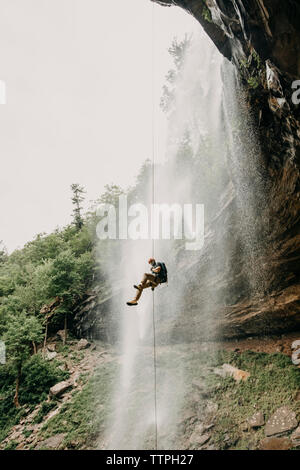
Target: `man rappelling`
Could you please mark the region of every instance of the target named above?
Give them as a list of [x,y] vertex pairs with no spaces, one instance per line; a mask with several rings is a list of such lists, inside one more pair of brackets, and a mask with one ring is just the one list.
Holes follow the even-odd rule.
[[127,305],[131,306],[138,305],[138,301],[140,298],[144,289],[151,287],[152,292],[160,284],[168,282],[167,273],[167,269],[164,262],[156,262],[154,258],[149,258],[148,262],[151,266],[151,273],[145,273],[139,285],[134,285],[134,287],[137,291],[136,297],[131,301],[127,302]]

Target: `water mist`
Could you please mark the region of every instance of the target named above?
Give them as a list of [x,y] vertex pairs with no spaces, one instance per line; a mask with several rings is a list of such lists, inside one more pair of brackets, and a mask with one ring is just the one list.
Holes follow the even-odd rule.
[[[128,307],[125,302],[134,296],[133,284],[140,282],[143,272],[150,272],[146,261],[152,254],[152,239],[146,240],[121,240],[121,257],[115,260],[122,283],[122,292],[114,297],[113,308],[120,312],[121,317],[119,346],[120,366],[112,399],[114,412],[107,425],[107,447],[111,449],[155,449],[155,427],[153,325],[153,307],[157,337],[156,358],[158,449],[179,448],[182,444],[177,435],[177,429],[184,409],[188,376],[185,351],[195,346],[186,338],[173,342],[174,327],[178,329],[180,339],[180,322],[191,321],[184,311],[184,305],[189,302],[190,288],[190,279],[180,272],[185,263],[202,263],[205,250],[193,252],[184,251],[184,241],[164,240],[154,240],[154,257],[167,264],[170,284],[159,286],[153,294],[150,289],[144,291],[137,307]],[[173,109],[169,114],[168,138],[165,155],[159,162],[155,155],[155,203],[205,203],[205,243],[210,242],[210,226],[219,210],[221,197],[229,189],[237,201],[241,220],[244,224],[243,235],[244,251],[249,262],[249,285],[257,289],[256,268],[252,263],[251,251],[258,238],[253,221],[255,217],[254,208],[260,188],[256,191],[256,198],[250,188],[249,180],[257,176],[255,160],[251,160],[251,154],[259,152],[253,143],[255,139],[250,123],[244,121],[243,127],[233,127],[241,118],[236,90],[237,84],[233,66],[223,58],[207,36],[200,32],[198,36],[193,38],[190,46],[186,50],[182,67],[174,85]],[[220,270],[226,263],[226,248],[220,236],[216,245],[199,281],[205,300],[199,312],[205,319],[202,335],[211,329],[211,319],[216,302],[225,303],[224,298],[217,299],[211,279],[216,279]],[[236,150],[236,134],[248,135],[248,140]],[[148,183],[146,200],[152,202],[152,181],[150,176]],[[195,167],[200,176],[195,178]]]

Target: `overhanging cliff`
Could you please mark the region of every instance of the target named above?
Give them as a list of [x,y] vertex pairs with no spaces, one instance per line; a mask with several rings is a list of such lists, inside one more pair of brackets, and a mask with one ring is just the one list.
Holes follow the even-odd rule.
[[[253,254],[258,270],[268,268],[264,287],[259,295],[254,295],[245,282],[247,268],[240,257],[239,246],[239,221],[232,209],[234,188],[229,202],[225,203],[212,225],[210,238],[200,258],[186,270],[191,273],[191,280],[188,286],[186,300],[181,309],[182,313],[174,324],[174,338],[222,335],[226,337],[287,331],[300,328],[300,187],[299,183],[300,147],[300,105],[294,104],[292,99],[293,81],[300,77],[300,4],[292,0],[283,2],[275,0],[234,0],[230,1],[214,0],[152,0],[164,6],[178,5],[195,17],[223,55],[235,65],[246,93],[247,106],[255,127],[261,155],[260,165],[267,178],[265,197],[257,211],[257,225],[263,227],[261,231],[265,248],[264,253],[258,249]],[[227,228],[226,243],[228,251],[224,266],[219,268],[210,282],[210,295],[227,300],[221,304],[212,306],[211,322],[204,317],[206,299],[210,296],[202,280],[206,268],[218,243],[218,237],[224,224]]]
[[194,16],[199,22],[223,55],[229,59],[238,62],[244,56],[249,56],[253,47],[263,60],[269,59],[284,72],[288,73],[294,76],[300,76],[300,33],[299,29],[300,19],[300,6],[296,0],[287,0],[283,1],[277,0],[150,0],[161,5],[168,6],[175,5],[181,7]]
[[[234,63],[246,95],[246,110],[252,119],[260,151],[259,169],[264,175],[266,191],[257,205],[256,221],[258,236],[263,241],[252,249],[251,262],[258,277],[258,285],[263,271],[261,290],[256,291],[250,288],[248,280],[250,262],[241,255],[241,234],[240,220],[236,204],[234,180],[220,199],[220,210],[210,225],[203,251],[197,256],[189,259],[183,252],[178,258],[179,274],[174,274],[172,282],[181,292],[182,276],[186,284],[186,294],[170,299],[167,289],[159,292],[158,315],[162,322],[157,333],[161,341],[192,341],[204,338],[223,337],[227,338],[285,332],[300,329],[300,180],[299,176],[300,156],[300,105],[292,103],[293,81],[300,77],[300,4],[292,0],[281,1],[273,0],[152,0],[159,4],[170,7],[174,5],[180,6],[195,17],[223,55]],[[77,326],[81,334],[115,340],[120,317],[112,296],[108,295],[106,299],[93,297],[77,312]],[[211,269],[218,246],[226,247],[226,254],[222,253],[219,264]],[[166,315],[166,304],[171,315]],[[257,182],[253,179],[254,189]]]

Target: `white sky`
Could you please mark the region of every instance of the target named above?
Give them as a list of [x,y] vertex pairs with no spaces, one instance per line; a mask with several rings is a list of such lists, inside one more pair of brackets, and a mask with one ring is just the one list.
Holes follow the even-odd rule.
[[[6,82],[7,104],[0,106],[0,149],[1,161],[0,184],[0,236],[9,251],[24,244],[40,232],[49,232],[57,226],[67,225],[71,219],[70,185],[76,181],[86,187],[88,201],[99,197],[105,184],[113,182],[126,187],[133,183],[142,162],[152,154],[152,79],[155,84],[155,97],[156,159],[164,153],[166,122],[159,108],[161,89],[167,72],[171,65],[171,60],[167,51],[175,35],[180,39],[187,33],[198,31],[200,26],[192,17],[177,7],[166,8],[153,4],[147,0],[0,0],[0,79]],[[152,64],[152,43],[154,47],[154,74]],[[154,40],[152,32],[152,13],[154,17]]]

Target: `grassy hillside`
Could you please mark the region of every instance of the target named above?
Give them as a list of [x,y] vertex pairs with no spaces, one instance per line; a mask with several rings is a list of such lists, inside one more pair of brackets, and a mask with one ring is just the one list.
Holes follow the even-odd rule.
[[[180,360],[186,364],[184,375],[186,385],[182,406],[172,426],[165,432],[162,422],[159,428],[159,448],[204,449],[249,449],[253,450],[258,449],[265,435],[265,424],[275,411],[282,406],[287,406],[295,415],[299,423],[300,417],[300,369],[293,365],[289,357],[280,353],[262,353],[250,351],[236,352],[222,349],[205,351],[201,345],[182,345],[158,347],[158,400],[162,399],[159,379],[167,373],[175,383],[182,378],[182,372],[178,366]],[[6,429],[6,438],[2,432],[0,449],[47,449],[51,448],[70,449],[86,449],[107,448],[109,426],[113,418],[112,393],[119,366],[119,357],[113,349],[103,344],[98,344],[79,352],[77,348],[77,341],[72,340],[66,347],[59,341],[56,349],[59,353],[55,363],[51,364],[51,368],[68,364],[67,376],[74,379],[72,388],[63,393],[59,398],[47,397],[46,388],[41,404],[36,404],[34,396],[31,406],[23,406],[22,411]],[[214,372],[225,362],[250,373],[250,377],[245,381],[237,382],[231,377],[221,377]],[[148,389],[143,383],[137,380],[131,398],[132,405],[143,395],[152,403],[153,386]],[[247,424],[256,412],[263,412],[264,424],[253,428]],[[152,431],[150,427],[145,444],[148,449],[153,445]],[[178,394],[178,387],[170,387],[170,401],[173,394]],[[285,437],[290,438],[293,430],[284,433]],[[137,370],[137,376],[142,372]],[[62,375],[55,380],[61,380]]]

